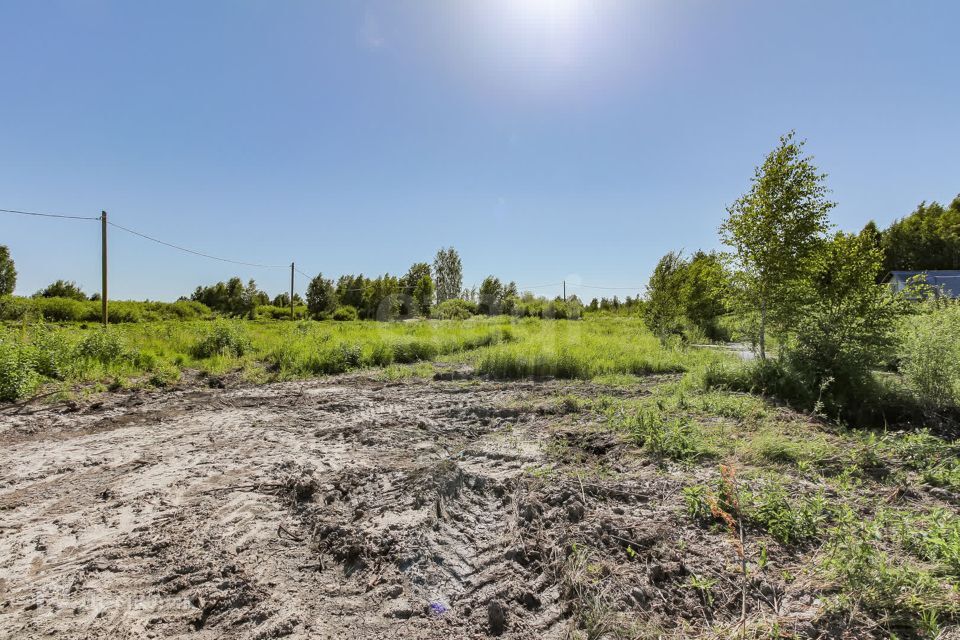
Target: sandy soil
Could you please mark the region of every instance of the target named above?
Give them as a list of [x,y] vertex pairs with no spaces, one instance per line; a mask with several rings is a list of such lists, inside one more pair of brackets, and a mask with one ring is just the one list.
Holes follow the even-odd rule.
[[[676,481],[643,463],[617,463],[618,440],[611,434],[570,425],[578,418],[545,410],[544,398],[563,391],[562,383],[447,381],[381,382],[370,376],[354,375],[314,381],[229,389],[190,389],[157,394],[108,394],[88,405],[0,413],[0,638],[133,638],[458,638],[462,637],[563,638],[587,620],[612,620],[618,615],[671,627],[705,622],[695,591],[685,587],[691,553],[700,567],[723,573],[731,558],[721,538],[685,543]],[[550,456],[578,465],[610,464],[621,475],[616,483],[579,482],[574,473],[548,477],[538,472]],[[738,613],[739,599],[720,596],[712,611]],[[587,547],[617,559],[612,568],[584,554]],[[789,610],[782,594],[777,606]]]

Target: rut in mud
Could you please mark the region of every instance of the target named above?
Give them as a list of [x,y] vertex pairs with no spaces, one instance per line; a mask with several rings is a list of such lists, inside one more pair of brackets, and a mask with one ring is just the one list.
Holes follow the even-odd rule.
[[[387,384],[361,375],[239,389],[186,390],[159,395],[109,396],[105,403],[3,416],[0,511],[0,637],[222,637],[439,638],[459,637],[562,638],[577,629],[597,633],[619,616],[669,628],[686,621],[705,622],[696,592],[685,587],[690,558],[721,573],[729,559],[711,542],[683,543],[677,481],[642,464],[621,468],[617,483],[585,482],[575,474],[540,476],[547,457],[575,464],[618,464],[619,439],[543,410],[544,399],[562,391],[562,383],[420,381]],[[719,596],[709,615],[738,614],[739,598]],[[597,554],[618,558],[616,564],[597,562]]]

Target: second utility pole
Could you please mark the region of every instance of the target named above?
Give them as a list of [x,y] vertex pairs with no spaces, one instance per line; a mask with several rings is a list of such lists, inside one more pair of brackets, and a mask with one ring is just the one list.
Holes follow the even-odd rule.
[[291,264],[290,287],[290,315],[291,321],[294,320],[294,278],[295,264],[293,261]]
[[107,212],[102,210],[100,219],[101,223],[102,247],[102,289],[101,294],[102,318],[102,322],[105,327],[108,323],[108,276],[107,263],[108,259],[107,244]]

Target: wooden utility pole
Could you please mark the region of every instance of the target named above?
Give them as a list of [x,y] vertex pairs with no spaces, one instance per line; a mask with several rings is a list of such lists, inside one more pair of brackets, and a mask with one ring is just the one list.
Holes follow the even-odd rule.
[[100,219],[101,223],[102,253],[102,286],[101,295],[102,317],[102,322],[105,327],[108,323],[108,262],[107,239],[107,212],[102,210]]
[[566,289],[565,280],[563,282],[563,298],[565,302],[567,299],[566,293]]
[[290,316],[291,320],[295,320],[294,311],[294,281],[295,263],[293,262],[291,263],[290,286]]

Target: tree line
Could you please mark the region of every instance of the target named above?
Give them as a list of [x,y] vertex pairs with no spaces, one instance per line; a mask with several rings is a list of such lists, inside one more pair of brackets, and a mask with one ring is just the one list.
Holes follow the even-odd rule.
[[[432,263],[416,262],[401,276],[386,274],[372,277],[344,273],[335,279],[319,273],[309,281],[303,300],[295,294],[294,301],[298,313],[320,320],[392,320],[406,318],[464,319],[473,315],[513,315],[522,317],[579,318],[584,307],[577,297],[548,299],[519,291],[515,281],[505,282],[492,275],[485,278],[478,287],[464,288],[462,261],[456,249],[449,247],[438,250]],[[227,281],[197,288],[189,299],[201,303],[222,314],[252,317],[269,305],[273,306],[272,315],[283,318],[283,309],[289,309],[289,294],[281,294],[272,299],[251,280],[245,286],[240,278],[234,277]]]

